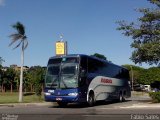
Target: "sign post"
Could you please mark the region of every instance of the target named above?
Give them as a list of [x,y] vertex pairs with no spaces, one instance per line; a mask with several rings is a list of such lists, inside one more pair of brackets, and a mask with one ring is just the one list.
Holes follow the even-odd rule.
[[[58,41],[56,42],[55,48],[56,48],[56,56],[63,56],[63,55],[67,55],[67,42],[66,41],[63,41],[64,40]],[[61,36],[62,37],[62,36]],[[61,39],[62,39],[62,38]]]

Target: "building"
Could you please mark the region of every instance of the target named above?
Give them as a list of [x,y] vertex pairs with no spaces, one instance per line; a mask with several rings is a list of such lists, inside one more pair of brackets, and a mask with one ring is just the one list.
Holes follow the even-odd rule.
[[[12,68],[16,71],[20,71],[21,69],[21,67],[16,65],[17,64],[12,64],[14,65],[10,65],[10,68]],[[23,66],[23,70],[26,71],[30,68],[27,66]]]

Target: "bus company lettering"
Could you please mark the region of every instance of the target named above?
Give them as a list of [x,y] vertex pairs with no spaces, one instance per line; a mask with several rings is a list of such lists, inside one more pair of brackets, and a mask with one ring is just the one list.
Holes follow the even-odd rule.
[[112,80],[111,79],[101,78],[101,83],[112,83]]

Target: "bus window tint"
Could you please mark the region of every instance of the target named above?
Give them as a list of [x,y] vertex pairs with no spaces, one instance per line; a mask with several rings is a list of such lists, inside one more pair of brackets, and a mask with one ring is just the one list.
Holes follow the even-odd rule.
[[57,64],[61,63],[62,59],[63,58],[58,58],[54,59],[50,59],[48,62],[48,64]]
[[62,69],[62,74],[75,74],[76,68],[76,66],[71,66],[67,65],[69,66],[63,66]]
[[81,57],[81,63],[80,61],[81,70],[83,70],[87,71],[87,57]]
[[90,73],[94,73],[103,74],[103,70],[102,72],[103,68],[104,66],[105,68],[105,64],[101,61],[95,59],[89,58],[88,61],[88,72]]
[[48,75],[58,75],[59,73],[59,66],[52,66],[48,67]]
[[69,57],[67,58],[63,58],[62,61],[64,63],[78,63],[78,58],[76,57]]

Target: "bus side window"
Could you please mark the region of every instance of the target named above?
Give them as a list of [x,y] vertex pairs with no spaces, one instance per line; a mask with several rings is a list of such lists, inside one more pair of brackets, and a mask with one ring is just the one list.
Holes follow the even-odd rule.
[[81,61],[80,66],[81,70],[88,72],[87,71],[87,57],[81,57]]

